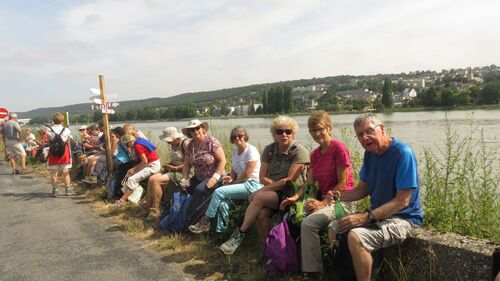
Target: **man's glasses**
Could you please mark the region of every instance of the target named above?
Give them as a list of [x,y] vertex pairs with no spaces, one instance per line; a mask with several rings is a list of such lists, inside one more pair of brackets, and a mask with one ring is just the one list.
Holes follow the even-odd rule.
[[200,126],[196,126],[198,127],[190,128],[189,127],[189,131],[192,132],[197,131],[202,127]]
[[292,129],[276,129],[275,132],[276,135],[283,135],[284,132],[286,135],[290,135],[294,132],[293,131]]
[[375,125],[377,126],[371,127],[370,127],[361,132],[357,133],[356,132],[356,137],[359,138],[363,138],[366,134],[367,136],[370,135],[374,135],[375,131],[376,128],[380,126],[380,124]]
[[317,133],[322,131],[326,128],[311,128],[313,129],[309,129],[309,133],[314,134],[312,133]]

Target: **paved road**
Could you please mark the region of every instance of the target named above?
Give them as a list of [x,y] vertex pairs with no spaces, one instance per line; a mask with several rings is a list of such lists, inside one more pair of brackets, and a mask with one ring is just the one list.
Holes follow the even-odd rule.
[[49,197],[50,187],[47,179],[32,174],[20,176],[10,174],[10,166],[4,162],[0,166],[0,281],[41,280],[121,280],[194,280],[194,276],[184,273],[180,265],[164,263],[159,257],[140,248],[138,243],[124,236],[121,232],[117,232],[93,216],[84,198],[77,196],[73,198],[63,197],[55,198]]

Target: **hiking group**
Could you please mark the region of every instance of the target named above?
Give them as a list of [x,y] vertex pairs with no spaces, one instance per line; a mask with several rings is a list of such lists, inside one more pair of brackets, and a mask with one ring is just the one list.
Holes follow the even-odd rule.
[[[323,271],[321,237],[328,232],[330,248],[340,247],[339,240],[351,256],[353,271],[357,280],[370,280],[373,261],[372,252],[400,242],[414,235],[423,218],[420,202],[417,161],[414,153],[408,145],[388,135],[383,123],[372,113],[358,115],[353,124],[356,137],[365,151],[357,185],[355,185],[350,155],[346,145],[332,136],[333,126],[329,113],[315,110],[310,116],[307,124],[311,137],[319,145],[310,154],[304,146],[294,139],[299,127],[293,117],[277,116],[269,127],[274,141],[266,146],[261,153],[250,142],[250,137],[245,128],[237,127],[230,130],[229,139],[234,146],[231,158],[231,170],[226,173],[226,157],[221,142],[209,133],[209,123],[194,119],[179,132],[175,127],[166,127],[159,139],[169,144],[169,161],[162,165],[155,145],[130,123],[111,130],[111,148],[113,152],[114,172],[108,176],[103,146],[102,125],[80,127],[80,142],[72,141],[70,129],[62,126],[62,114],[56,113],[53,117],[54,124],[48,130],[48,161],[53,187],[52,194],[57,197],[57,173],[62,170],[66,194],[72,194],[68,170],[71,166],[71,146],[78,163],[78,179],[91,183],[107,182],[107,200],[119,209],[129,201],[143,207],[141,214],[147,221],[167,232],[183,233],[189,231],[193,233],[214,232],[216,238],[222,238],[228,227],[233,203],[247,204],[242,224],[234,230],[228,240],[218,247],[227,255],[233,255],[255,224],[262,248],[262,259],[268,271],[278,274],[291,271],[301,271],[306,280],[321,280]],[[10,160],[20,153],[19,148],[11,138],[13,125],[4,125],[3,134]],[[357,213],[357,201],[369,195],[370,207]],[[65,144],[62,152],[54,153],[57,141]],[[281,223],[273,228],[272,217],[279,215]],[[345,216],[338,210],[345,210]]]

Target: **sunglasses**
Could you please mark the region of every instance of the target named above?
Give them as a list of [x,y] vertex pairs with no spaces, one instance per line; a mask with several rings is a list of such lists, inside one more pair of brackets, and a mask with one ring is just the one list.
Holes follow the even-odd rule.
[[233,140],[237,138],[242,139],[245,137],[243,134],[239,134],[235,135],[232,135],[231,138]]
[[190,128],[189,127],[189,131],[192,132],[197,131],[202,127],[200,126],[196,126],[198,127]]
[[276,129],[275,132],[276,135],[283,135],[284,132],[287,135],[292,135],[293,131],[292,129]]

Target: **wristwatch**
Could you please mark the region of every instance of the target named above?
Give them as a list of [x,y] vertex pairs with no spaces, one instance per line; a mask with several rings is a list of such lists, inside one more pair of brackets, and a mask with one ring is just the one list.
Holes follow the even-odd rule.
[[368,214],[368,218],[370,221],[370,223],[374,223],[377,222],[377,219],[376,219],[374,214],[371,209],[367,208],[369,209],[364,210],[366,211],[364,212]]

